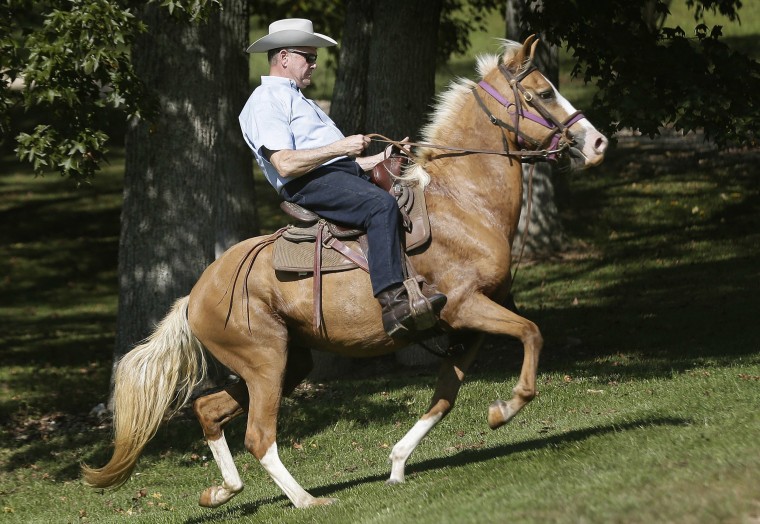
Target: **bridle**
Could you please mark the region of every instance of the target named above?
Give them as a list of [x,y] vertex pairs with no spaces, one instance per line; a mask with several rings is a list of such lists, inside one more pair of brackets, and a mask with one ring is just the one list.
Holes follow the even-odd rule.
[[[581,111],[577,111],[568,116],[564,121],[560,121],[548,111],[543,103],[522,85],[521,81],[538,68],[529,63],[524,69],[517,74],[512,74],[506,66],[499,64],[499,69],[512,89],[514,102],[509,101],[495,88],[485,80],[481,80],[477,85],[503,106],[512,116],[513,123],[509,124],[498,118],[490,111],[475,88],[472,92],[475,98],[481,108],[487,115],[491,123],[503,129],[508,129],[515,134],[518,145],[523,146],[527,143],[533,146],[537,150],[546,153],[544,158],[548,160],[554,160],[566,150],[576,143],[569,130],[571,126],[585,117]],[[521,131],[519,124],[521,117],[530,120],[552,131],[542,143],[538,141]],[[531,112],[523,107],[520,95],[537,113]],[[506,136],[502,131],[502,138],[505,150],[508,149]],[[509,110],[514,106],[514,111]]]
[[[403,151],[407,147],[419,147],[458,152],[466,154],[489,154],[520,158],[522,161],[537,160],[555,160],[575,144],[575,140],[569,130],[571,126],[585,117],[580,110],[568,116],[564,121],[560,121],[549,112],[543,103],[522,85],[521,81],[538,68],[529,63],[517,75],[513,74],[501,63],[498,68],[505,77],[513,92],[514,102],[509,101],[494,87],[483,79],[472,90],[473,96],[492,124],[498,126],[502,131],[502,150],[467,148],[421,142],[402,142],[389,139],[382,135],[374,133],[366,135],[374,141],[388,143]],[[497,117],[489,110],[482,97],[478,94],[477,87],[481,88],[504,107],[512,116],[512,124],[505,122]],[[550,130],[550,134],[541,142],[521,131],[519,123],[521,118],[526,118]],[[517,145],[522,148],[518,150],[510,150],[508,140],[504,128],[515,134]],[[521,96],[538,114],[524,108]],[[524,149],[528,144],[534,149]],[[514,111],[509,110],[514,105]]]

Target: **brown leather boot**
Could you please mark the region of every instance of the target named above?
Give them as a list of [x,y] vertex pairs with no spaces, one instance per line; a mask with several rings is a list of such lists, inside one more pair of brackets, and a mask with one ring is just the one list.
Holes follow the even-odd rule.
[[[406,334],[415,330],[415,321],[413,312],[410,303],[407,291],[403,284],[399,285],[383,291],[376,296],[382,307],[382,316],[384,329],[388,335],[392,337]],[[434,314],[437,316],[446,303],[447,297],[440,293],[433,293],[429,295],[425,295],[432,305]]]

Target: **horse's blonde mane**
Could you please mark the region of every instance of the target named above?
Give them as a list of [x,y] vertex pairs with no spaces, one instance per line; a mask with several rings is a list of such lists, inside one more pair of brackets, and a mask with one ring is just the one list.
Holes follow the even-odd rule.
[[[422,142],[438,144],[447,144],[445,136],[440,136],[442,131],[450,128],[455,125],[460,118],[460,110],[478,82],[466,78],[458,77],[451,81],[447,88],[436,95],[436,101],[428,123],[421,130]],[[507,39],[497,39],[500,43],[500,51],[497,55],[492,53],[477,55],[476,60],[476,71],[480,80],[497,68],[501,60],[513,57],[522,49],[522,44]],[[430,176],[420,165],[436,150],[422,147],[416,156],[418,161],[413,163],[405,172],[402,178],[407,181],[415,181],[424,187],[430,182]]]

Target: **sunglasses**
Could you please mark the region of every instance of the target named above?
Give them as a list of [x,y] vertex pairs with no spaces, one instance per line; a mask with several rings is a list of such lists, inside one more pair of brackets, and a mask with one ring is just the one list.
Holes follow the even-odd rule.
[[287,49],[288,53],[293,53],[303,56],[307,64],[311,65],[316,63],[318,57],[317,54],[309,53],[297,50],[291,49]]

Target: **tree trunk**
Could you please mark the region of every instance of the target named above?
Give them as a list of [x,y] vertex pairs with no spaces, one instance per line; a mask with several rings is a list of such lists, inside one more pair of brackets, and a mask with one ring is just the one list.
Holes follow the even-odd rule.
[[[370,46],[366,128],[368,132],[377,132],[393,139],[401,139],[408,135],[414,140],[419,138],[418,132],[427,118],[435,92],[435,72],[438,31],[443,1],[414,2],[392,0],[374,3],[373,39]],[[396,353],[396,361],[406,366],[428,366],[439,359],[418,346],[412,345]],[[379,143],[371,152],[379,151],[385,146]]]
[[[434,93],[437,37],[442,5],[442,0],[427,2],[348,0],[338,68],[331,107],[331,117],[346,135],[376,132],[398,140],[408,135],[414,138],[427,116]],[[319,352],[313,352],[315,366],[310,378],[326,378],[347,373],[352,367],[351,360]],[[398,361],[405,365],[426,365],[438,359],[420,348],[412,347],[399,352]],[[375,367],[382,367],[396,357],[376,359]],[[385,147],[377,143],[367,153],[374,153]]]
[[133,121],[127,131],[124,191],[119,249],[119,305],[114,363],[137,342],[147,336],[177,298],[188,294],[200,274],[214,258],[216,249],[246,235],[256,223],[247,217],[253,208],[250,156],[235,133],[237,112],[245,99],[247,84],[247,62],[238,57],[247,38],[245,27],[231,17],[246,18],[243,0],[225,3],[225,14],[214,13],[204,24],[191,24],[168,14],[168,10],[149,3],[140,15],[150,29],[135,42],[132,51],[134,68],[158,100],[159,115],[153,122]]
[[[346,136],[368,132],[365,125],[366,119],[367,89],[369,69],[369,53],[373,22],[373,0],[347,0],[346,11],[340,47],[339,59],[330,111],[330,117]],[[348,375],[354,367],[354,359],[319,351],[312,351],[313,369],[308,378],[314,380],[326,380]]]
[[218,27],[218,37],[209,34],[211,40],[218,43],[217,58],[208,65],[214,69],[215,85],[210,86],[212,93],[216,91],[218,99],[218,115],[215,123],[219,136],[212,155],[217,163],[213,177],[216,181],[214,205],[216,237],[214,253],[217,257],[234,244],[258,234],[259,226],[255,198],[252,155],[241,135],[238,116],[249,95],[248,54],[243,51],[249,36],[249,18],[246,0],[225,0],[224,9],[213,14],[209,22],[209,32],[217,32],[214,26]]
[[365,124],[366,118],[367,88],[369,69],[369,53],[372,30],[373,0],[348,0],[346,4],[346,13],[340,48],[339,60],[331,106],[330,116],[346,136],[367,132]]
[[[369,55],[369,73],[367,87],[367,105],[366,132],[377,132],[393,139],[401,139],[408,135],[414,139],[426,119],[435,91],[435,74],[437,39],[443,0],[432,0],[425,2],[409,2],[405,0],[387,0],[383,2],[374,2],[373,33]],[[378,143],[370,152],[380,151],[384,146]]]
[[[538,162],[533,169],[532,178],[532,187],[531,212],[529,221],[527,216],[528,188],[531,166],[527,164],[523,166],[523,203],[517,237],[513,246],[513,254],[518,255],[525,244],[524,251],[526,255],[543,256],[550,255],[562,250],[564,239],[563,228],[555,201],[554,171],[551,163]],[[525,27],[523,13],[528,8],[526,0],[507,0],[506,18],[507,38],[521,42],[533,32],[529,28]],[[558,47],[542,41],[538,46],[534,63],[550,82],[559,89],[559,52]],[[525,233],[528,224],[529,228],[527,236]]]
[[[520,216],[517,234],[513,246],[513,255],[518,256],[525,243],[524,254],[538,256],[546,256],[562,251],[564,243],[564,232],[556,203],[553,165],[547,162],[537,162],[532,166],[528,164],[523,164],[523,203]],[[529,196],[529,184],[532,185],[532,192],[530,216],[527,215],[527,204]]]

